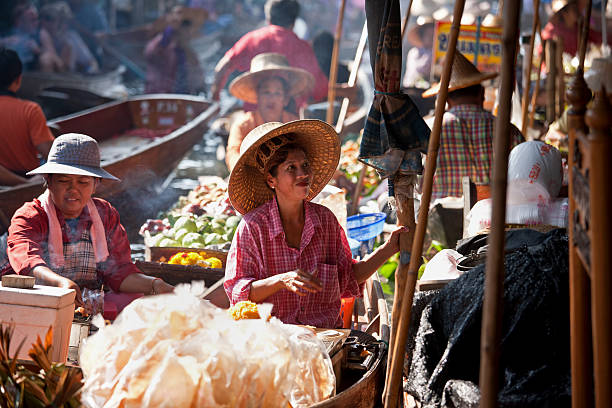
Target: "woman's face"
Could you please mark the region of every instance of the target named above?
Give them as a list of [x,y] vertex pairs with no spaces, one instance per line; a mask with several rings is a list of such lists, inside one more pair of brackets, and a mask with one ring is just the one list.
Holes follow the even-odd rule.
[[62,213],[65,218],[76,218],[80,216],[88,201],[94,193],[97,182],[94,177],[89,176],[62,174],[54,174],[48,176],[48,187],[51,198],[56,206]]
[[288,102],[288,99],[284,89],[282,81],[278,78],[269,78],[262,83],[258,89],[257,96],[257,109],[266,121],[280,121],[282,113]]
[[300,201],[306,199],[310,191],[310,186],[312,182],[312,173],[309,162],[304,151],[296,149],[289,152],[286,160],[278,165],[276,176],[268,174],[267,179],[268,185],[275,190],[278,198],[282,200],[295,201]]

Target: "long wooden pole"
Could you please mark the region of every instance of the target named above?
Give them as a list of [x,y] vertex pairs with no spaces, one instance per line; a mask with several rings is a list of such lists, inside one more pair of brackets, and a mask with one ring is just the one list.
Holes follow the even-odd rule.
[[[351,87],[355,86],[357,79],[358,73],[367,41],[368,32],[367,29],[367,20],[363,27],[362,32],[353,63],[351,67],[351,70],[348,82],[348,86]],[[336,126],[336,132],[340,134],[342,132],[350,101],[348,97],[343,98],[341,107]]]
[[584,72],[584,64],[589,35],[590,27],[591,10],[592,6],[592,0],[587,0],[585,8],[585,13],[583,22],[581,35],[579,36],[580,40],[579,49],[579,65],[578,69]]
[[[397,209],[397,217],[398,225],[402,225],[408,227],[410,232],[404,235],[400,240],[400,252],[403,251],[408,257],[402,263],[401,258],[394,277],[394,300],[392,312],[391,332],[389,342],[389,350],[392,351],[397,331],[402,305],[402,296],[406,283],[406,276],[408,272],[409,257],[409,253],[415,232],[413,186],[404,191],[400,193],[400,197],[396,195]],[[413,0],[411,0],[407,8],[402,29],[401,35],[402,41],[406,31],[411,12]],[[387,374],[385,378],[388,378],[391,367],[392,358],[393,354],[389,351],[387,365]],[[403,178],[398,178],[400,183]],[[407,200],[403,203],[401,200]]]
[[465,0],[456,0],[454,8],[453,20],[450,31],[449,43],[440,84],[440,90],[437,97],[434,125],[429,141],[424,177],[423,193],[421,199],[419,215],[408,268],[406,275],[407,280],[402,294],[396,294],[395,300],[401,296],[402,308],[396,338],[393,345],[391,365],[384,393],[385,408],[395,408],[398,401],[398,395],[401,382],[404,357],[404,349],[411,316],[412,305],[417,276],[421,261],[421,257],[433,185],[433,177],[436,169],[443,115],[445,110],[451,71],[460,27],[460,23],[465,5]]
[[492,196],[493,202],[491,232],[488,239],[489,249],[486,265],[485,288],[483,304],[483,314],[481,330],[480,375],[479,379],[481,395],[480,408],[492,408],[497,406],[497,397],[499,382],[499,370],[500,342],[502,323],[503,282],[505,273],[504,263],[507,171],[510,146],[510,127],[511,99],[514,86],[514,65],[521,3],[517,1],[507,1],[503,13],[505,17],[502,38],[502,70],[500,90],[500,104],[496,124],[493,144],[494,154],[492,185]]
[[342,30],[346,0],[342,0],[339,12],[336,28],[329,75],[328,90],[328,106],[326,118],[326,122],[333,125],[334,111],[335,89],[337,78],[337,66],[338,62],[340,41],[342,34]]
[[530,40],[529,53],[527,60],[527,65],[525,69],[524,78],[526,79],[525,83],[524,92],[522,103],[522,132],[525,137],[527,135],[528,123],[527,119],[529,103],[529,96],[531,85],[531,76],[532,70],[535,39],[537,30],[539,23],[539,8],[540,0],[533,0],[534,11],[533,26]]
[[411,13],[411,9],[413,2],[413,0],[411,0],[406,11],[402,25],[401,32],[401,37],[402,41],[403,41],[405,33],[406,32]]
[[542,55],[540,55],[540,62],[537,73],[537,77],[535,89],[532,96],[531,101],[531,106],[529,114],[529,127],[533,129],[536,107],[537,99],[539,95],[540,89],[541,73],[544,61],[545,61],[545,43],[542,43]]

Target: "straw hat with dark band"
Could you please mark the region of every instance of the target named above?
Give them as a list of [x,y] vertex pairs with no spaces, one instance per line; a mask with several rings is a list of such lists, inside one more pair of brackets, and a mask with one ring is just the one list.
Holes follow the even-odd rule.
[[[460,89],[466,88],[480,83],[486,80],[496,77],[499,73],[482,73],[458,51],[455,51],[454,57],[448,89],[449,92]],[[438,83],[421,94],[425,98],[434,96],[439,92],[440,84]]]
[[332,126],[320,120],[308,119],[289,122],[285,124],[278,122],[268,122],[257,127],[250,132],[243,141],[240,150],[240,156],[229,177],[228,193],[232,205],[240,214],[245,214],[273,198],[274,194],[266,182],[267,163],[278,149],[290,143],[294,143],[303,148],[309,161],[312,172],[312,179],[309,193],[307,200],[314,198],[324,187],[332,177],[338,165],[340,157],[340,144],[338,135]]
[[289,86],[288,95],[295,96],[300,94],[313,88],[315,80],[313,75],[307,71],[299,68],[290,67],[288,61],[282,54],[274,53],[264,53],[256,55],[251,61],[250,71],[242,74],[232,81],[229,87],[230,93],[236,97],[248,103],[257,104],[257,87],[260,82],[270,77],[277,76],[283,78]]

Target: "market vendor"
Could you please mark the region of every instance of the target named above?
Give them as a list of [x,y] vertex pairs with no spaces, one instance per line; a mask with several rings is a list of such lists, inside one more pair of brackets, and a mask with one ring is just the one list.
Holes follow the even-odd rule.
[[361,285],[390,257],[399,250],[399,235],[406,228],[399,228],[392,232],[390,238],[365,259],[358,262],[353,260],[346,236],[333,213],[325,207],[310,202],[330,180],[339,162],[340,148],[338,135],[330,125],[318,120],[298,120],[286,124],[266,123],[256,128],[247,135],[241,147],[241,154],[230,176],[228,189],[229,197],[235,209],[245,215],[235,234],[227,261],[224,286],[232,305],[240,301],[249,300],[253,302],[274,304],[272,314],[285,323],[334,328],[342,326],[340,311],[342,297],[361,296]]
[[298,68],[290,67],[286,59],[282,54],[274,53],[263,53],[252,58],[250,71],[239,76],[230,85],[230,93],[239,99],[252,104],[256,104],[256,109],[245,113],[231,126],[226,153],[226,163],[230,172],[236,163],[240,154],[240,145],[248,133],[256,127],[267,122],[280,122],[284,123],[299,119],[296,115],[286,109],[292,98],[310,91],[314,84],[314,77],[308,71]]
[[131,261],[129,244],[126,232],[121,224],[117,210],[106,201],[92,196],[101,179],[119,180],[100,167],[100,154],[97,142],[89,136],[71,133],[59,136],[53,143],[46,163],[27,174],[40,174],[44,176],[47,188],[38,198],[24,204],[13,216],[9,230],[7,254],[9,263],[0,268],[1,274],[13,273],[36,276],[37,283],[76,290],[76,305],[82,305],[81,289],[100,289],[101,285],[110,290],[105,295],[105,311],[118,313],[132,300],[145,294],[155,294],[173,292],[173,287],[160,279],[143,275]]

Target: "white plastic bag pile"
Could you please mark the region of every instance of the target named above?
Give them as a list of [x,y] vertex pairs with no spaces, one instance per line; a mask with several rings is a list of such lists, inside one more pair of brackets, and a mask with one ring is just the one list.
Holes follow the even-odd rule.
[[[509,155],[506,223],[526,225],[552,225],[560,227],[566,227],[568,214],[568,198],[557,199],[563,180],[563,172],[560,152],[552,146],[539,141],[532,141],[518,144]],[[492,199],[486,199],[476,203],[470,212],[467,236],[472,236],[491,226]]]
[[88,408],[135,407],[260,407],[296,407],[307,406],[330,397],[335,393],[335,378],[331,362],[323,344],[310,330],[285,324],[274,318],[267,322],[263,320],[232,320],[227,312],[199,299],[188,293],[139,298],[128,306],[112,325],[103,327],[86,341],[81,351],[80,362],[85,378],[82,401]]

